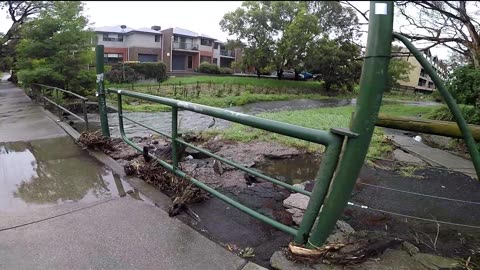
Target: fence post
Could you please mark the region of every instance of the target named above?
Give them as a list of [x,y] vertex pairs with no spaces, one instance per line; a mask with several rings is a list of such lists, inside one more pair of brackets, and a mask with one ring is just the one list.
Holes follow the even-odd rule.
[[390,61],[393,24],[393,1],[370,1],[370,14],[366,54],[363,65],[360,84],[360,92],[351,126],[351,131],[359,135],[355,138],[348,138],[335,175],[331,183],[318,217],[318,222],[311,232],[307,247],[313,249],[323,245],[347,205],[349,199],[357,178],[363,165],[370,144],[382,99],[387,82],[388,65]]
[[172,108],[172,163],[174,170],[177,170],[178,166],[178,143],[176,142],[178,131],[178,119],[177,121],[178,115],[178,109],[175,105]]
[[96,45],[96,72],[97,80],[96,78],[97,88],[97,93],[99,108],[100,119],[101,125],[102,134],[107,137],[110,137],[107,112],[104,80],[104,45]]
[[88,126],[88,119],[87,112],[86,101],[82,99],[82,107],[84,118],[85,124],[85,128],[87,131],[89,127]]

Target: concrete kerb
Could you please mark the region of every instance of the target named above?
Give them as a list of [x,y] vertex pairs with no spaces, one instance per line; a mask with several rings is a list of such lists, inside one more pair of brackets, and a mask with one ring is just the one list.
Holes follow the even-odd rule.
[[[102,152],[89,149],[85,149],[89,154],[121,177],[124,180],[134,188],[147,197],[159,208],[166,212],[172,200],[168,196],[159,191],[154,187],[137,177],[126,176],[123,167],[113,159]],[[57,123],[68,134],[75,140],[79,138],[80,134],[79,132],[66,123],[59,120],[59,118],[47,110],[44,110],[48,117]],[[237,270],[266,270],[266,268],[245,260],[245,264]]]

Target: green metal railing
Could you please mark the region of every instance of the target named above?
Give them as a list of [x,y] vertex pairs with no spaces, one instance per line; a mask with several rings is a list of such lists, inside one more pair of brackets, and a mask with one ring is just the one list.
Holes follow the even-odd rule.
[[[120,134],[125,142],[141,152],[142,148],[133,142],[126,136],[123,123],[124,119],[132,122],[170,139],[172,143],[172,163],[170,164],[149,154],[153,158],[161,165],[178,176],[188,178],[192,183],[234,207],[285,232],[296,236],[308,232],[313,225],[335,170],[345,136],[355,136],[340,129],[327,132],[256,117],[222,109],[166,98],[124,90],[112,89],[107,89],[107,93],[117,94]],[[248,168],[212,153],[207,150],[184,141],[178,135],[177,117],[179,109],[195,112],[261,129],[315,143],[326,145],[325,155],[320,166],[319,172],[312,193],[298,188],[254,170]],[[283,224],[271,218],[261,214],[237,202],[187,174],[179,169],[178,164],[179,160],[177,148],[179,144],[189,147],[245,172],[288,189],[311,197],[312,204],[308,207],[302,226],[298,230]],[[126,96],[154,102],[172,107],[172,126],[171,135],[165,133],[131,119],[123,114],[122,103],[122,96]]]
[[[347,205],[351,193],[364,162],[374,130],[382,100],[383,94],[387,84],[388,68],[391,56],[391,45],[393,37],[401,40],[419,61],[432,78],[454,114],[469,148],[478,175],[480,162],[478,151],[474,145],[474,140],[454,100],[446,90],[442,82],[428,63],[407,39],[397,34],[393,34],[393,1],[371,1],[370,6],[369,25],[366,56],[365,54],[360,83],[360,92],[349,129],[333,129],[327,132],[260,118],[230,111],[192,103],[119,89],[109,89],[105,92],[117,94],[120,134],[124,141],[139,151],[143,150],[126,136],[123,123],[125,119],[166,137],[172,141],[172,164],[148,154],[161,165],[178,176],[189,179],[192,183],[216,197],[248,214],[285,232],[295,236],[293,244],[312,249],[322,246]],[[325,154],[319,169],[312,192],[305,191],[216,155],[206,150],[184,141],[178,136],[177,116],[180,109],[207,115],[326,146]],[[257,212],[239,203],[183,172],[178,166],[179,160],[177,148],[180,144],[191,148],[243,171],[293,191],[309,196],[310,198],[304,217],[298,229],[290,227]],[[123,114],[122,105],[122,96],[140,99],[172,107],[172,126],[171,135],[167,134],[131,119]],[[105,105],[105,94],[103,80],[103,45],[97,45],[97,80],[102,129],[104,136],[110,136]]]
[[[62,119],[61,114],[62,111],[67,113],[72,116],[84,123],[85,123],[85,127],[88,131],[88,120],[86,104],[88,98],[82,96],[70,91],[56,87],[39,84],[35,84],[31,85],[40,87],[40,91],[34,91],[32,87],[32,91],[34,94],[36,101],[43,100],[43,107],[46,108],[47,102],[53,105],[57,108],[59,118]],[[61,102],[60,93],[63,93],[74,96],[80,100],[83,114],[83,118],[59,104]],[[47,97],[46,91],[51,90],[53,95],[54,90],[54,97],[55,101]]]

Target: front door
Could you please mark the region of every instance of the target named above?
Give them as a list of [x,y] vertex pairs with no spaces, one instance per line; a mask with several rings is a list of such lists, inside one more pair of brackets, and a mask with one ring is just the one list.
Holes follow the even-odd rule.
[[193,67],[193,56],[191,55],[190,54],[187,58],[187,67],[188,69],[192,69]]

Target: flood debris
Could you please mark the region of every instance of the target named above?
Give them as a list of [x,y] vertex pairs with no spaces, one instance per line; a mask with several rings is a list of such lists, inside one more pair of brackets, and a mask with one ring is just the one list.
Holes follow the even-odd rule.
[[136,158],[123,167],[127,175],[134,175],[155,186],[168,195],[173,201],[172,205],[168,209],[169,216],[174,216],[178,214],[183,210],[187,204],[201,201],[208,198],[207,193],[194,185],[188,178],[184,178],[178,177],[161,166],[158,162],[154,160],[147,162],[142,158]]
[[94,150],[99,150],[103,151],[108,150],[113,150],[113,144],[111,139],[105,136],[103,136],[100,130],[96,130],[98,131],[92,132],[86,131],[81,133],[77,141],[82,147],[87,148]]

